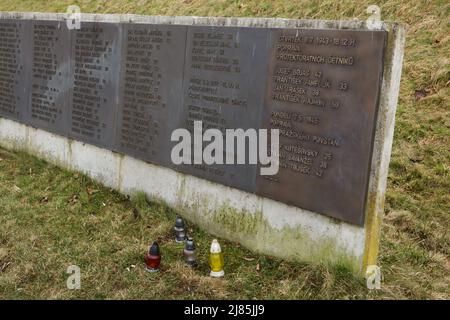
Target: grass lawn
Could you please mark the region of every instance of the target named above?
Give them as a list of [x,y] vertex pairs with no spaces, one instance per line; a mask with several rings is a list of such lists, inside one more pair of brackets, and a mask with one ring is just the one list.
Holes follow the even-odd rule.
[[[181,252],[183,245],[175,243],[172,230],[176,214],[162,204],[148,202],[141,193],[131,199],[101,185],[80,174],[66,171],[24,153],[13,153],[0,148],[0,298],[82,298],[97,299],[110,298],[165,299],[188,298],[196,299],[225,298],[247,299],[260,298],[312,299],[317,298],[448,298],[448,273],[446,257],[439,249],[424,248],[420,241],[409,240],[415,231],[396,227],[396,223],[389,220],[385,227],[381,264],[385,279],[380,291],[370,291],[366,289],[364,280],[356,277],[343,267],[289,263],[278,259],[253,254],[236,243],[221,241],[226,263],[224,280],[209,278],[207,259],[211,236],[189,224],[189,232],[196,239],[199,255],[199,268],[193,270],[183,264]],[[153,240],[159,240],[163,256],[161,273],[149,274],[144,269],[143,254]],[[66,268],[74,263],[81,268],[81,290],[75,291],[66,289]]]
[[[162,204],[149,202],[139,193],[131,199],[99,185],[82,175],[63,170],[28,155],[0,149],[0,298],[113,298],[124,299],[231,298],[242,299],[265,298],[287,299],[426,298],[450,299],[450,27],[450,3],[446,0],[325,1],[281,0],[274,1],[204,0],[101,0],[85,1],[0,0],[0,11],[39,11],[64,12],[68,4],[79,4],[83,12],[219,16],[247,16],[338,19],[367,18],[364,8],[375,2],[380,6],[383,19],[400,21],[407,27],[407,39],[389,178],[380,252],[380,264],[384,277],[381,290],[368,291],[363,279],[354,277],[345,267],[291,263],[265,256],[253,254],[238,244],[221,240],[226,262],[224,279],[212,279],[208,276],[207,253],[212,237],[194,226],[189,226],[190,232],[196,239],[199,252],[200,265],[195,271],[183,265],[180,246],[175,243],[172,233],[175,213]],[[163,254],[162,271],[156,275],[144,272],[143,254],[154,239],[159,239]],[[82,290],[73,291],[66,289],[66,268],[73,264],[80,266],[82,274]]]

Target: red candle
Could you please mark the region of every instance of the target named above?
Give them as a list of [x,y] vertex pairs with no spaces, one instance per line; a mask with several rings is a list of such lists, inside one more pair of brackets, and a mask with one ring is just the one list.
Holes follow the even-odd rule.
[[155,272],[159,271],[159,269],[161,258],[160,250],[157,242],[154,242],[150,248],[148,254],[147,252],[145,257],[146,265],[146,270],[150,272]]

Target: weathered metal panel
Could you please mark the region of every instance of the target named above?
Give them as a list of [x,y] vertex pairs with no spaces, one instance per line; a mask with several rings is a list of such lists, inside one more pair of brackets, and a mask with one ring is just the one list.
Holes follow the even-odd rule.
[[111,149],[113,148],[116,125],[116,118],[118,102],[118,93],[119,73],[121,62],[121,25],[112,23],[81,22],[81,28],[71,30],[72,46],[70,55],[72,60],[71,69],[73,83],[70,98],[70,137],[85,142]]
[[183,26],[154,25],[149,24],[124,24],[124,31],[122,69],[120,85],[120,91],[116,149],[122,152],[150,162],[170,167],[170,136],[173,129],[175,129],[178,114],[182,104],[182,90],[185,44],[187,27]]
[[31,61],[31,84],[28,117],[28,122],[33,126],[64,135],[68,136],[69,95],[71,83],[70,78],[70,38],[70,33],[65,23],[60,21],[32,21],[31,30],[31,45],[32,49],[29,53],[29,58]]
[[[184,98],[179,127],[188,129],[193,134],[194,121],[203,121],[203,130],[214,128],[219,129],[224,135],[227,129],[256,129],[260,126],[261,114],[263,109],[267,62],[267,43],[266,30],[260,29],[225,27],[207,27],[193,26],[188,28],[185,71],[184,72]],[[203,178],[248,191],[254,192],[256,176],[256,164],[193,164],[178,166],[178,170]],[[222,157],[226,160],[226,153]]]
[[271,40],[270,77],[263,122],[263,128],[276,128],[280,130],[280,170],[276,176],[257,176],[257,193],[280,201],[356,224],[362,224],[364,220],[364,207],[367,191],[379,90],[383,67],[383,51],[386,39],[386,33],[382,31],[351,31],[343,30],[280,29],[272,31]]
[[27,115],[27,110],[30,86],[29,75],[30,66],[29,62],[31,25],[30,21],[23,20],[1,19],[0,22],[0,116],[19,121],[24,122]]

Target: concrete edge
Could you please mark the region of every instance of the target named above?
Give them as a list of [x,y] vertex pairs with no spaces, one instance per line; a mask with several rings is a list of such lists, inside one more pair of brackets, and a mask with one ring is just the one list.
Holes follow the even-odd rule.
[[[122,22],[135,23],[164,24],[187,25],[214,26],[245,27],[284,28],[301,28],[324,29],[353,29],[373,31],[390,31],[395,23],[387,21],[381,21],[375,24],[370,24],[365,20],[326,20],[304,19],[270,18],[227,17],[211,17],[189,16],[149,16],[130,14],[102,14],[80,13],[81,21],[92,22],[105,22],[118,23]],[[65,21],[71,16],[67,13],[21,12],[0,12],[0,19],[23,19],[56,20]]]
[[384,212],[385,197],[389,166],[394,132],[395,116],[398,99],[405,41],[405,31],[404,27],[398,24],[393,24],[388,33],[388,38],[384,56],[384,64],[383,77],[380,90],[379,99],[379,108],[377,118],[375,135],[368,191],[366,203],[365,222],[365,246],[361,273],[365,274],[366,270],[368,266],[377,264],[381,229]]

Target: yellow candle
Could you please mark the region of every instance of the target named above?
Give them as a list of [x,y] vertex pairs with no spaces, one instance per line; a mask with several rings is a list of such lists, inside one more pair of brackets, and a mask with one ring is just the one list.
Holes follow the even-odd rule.
[[223,271],[224,263],[224,259],[223,254],[221,250],[220,244],[218,243],[217,239],[214,239],[211,245],[209,260],[211,270],[210,275],[212,277],[223,277],[224,275],[224,269]]

